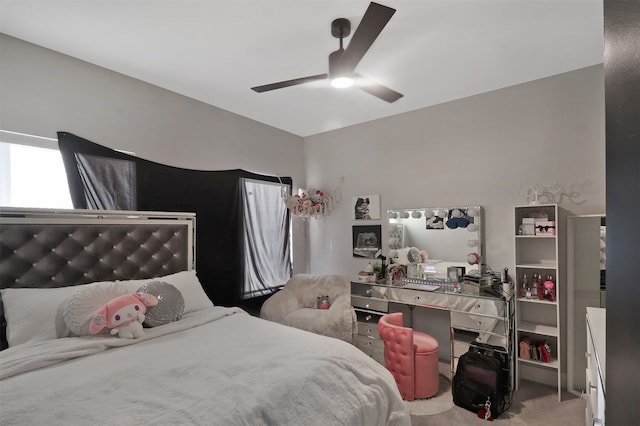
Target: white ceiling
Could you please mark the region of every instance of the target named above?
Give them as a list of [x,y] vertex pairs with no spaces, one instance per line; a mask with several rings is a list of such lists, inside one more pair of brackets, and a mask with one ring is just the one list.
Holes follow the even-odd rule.
[[422,0],[382,0],[378,2],[398,10],[355,70],[403,94],[403,98],[390,104],[355,88],[331,89],[327,80],[258,94],[249,89],[254,86],[327,72],[327,55],[338,47],[338,40],[331,36],[330,25],[333,19],[343,17],[351,20],[353,33],[368,5],[369,1],[279,0],[91,0],[0,0],[0,31],[13,36],[119,72],[303,137],[433,105],[589,66],[603,62],[603,17],[602,0]]

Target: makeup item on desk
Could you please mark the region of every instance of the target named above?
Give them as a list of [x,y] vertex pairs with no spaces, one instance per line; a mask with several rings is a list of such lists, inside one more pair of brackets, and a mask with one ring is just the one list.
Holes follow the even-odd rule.
[[503,270],[502,285],[502,290],[504,294],[508,297],[511,296],[512,292],[512,285],[511,280],[508,273],[508,268],[505,267]]

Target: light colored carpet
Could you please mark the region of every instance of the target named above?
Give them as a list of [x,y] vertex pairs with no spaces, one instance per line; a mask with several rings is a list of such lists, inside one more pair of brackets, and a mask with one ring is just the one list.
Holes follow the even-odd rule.
[[439,369],[440,373],[439,378],[439,388],[438,392],[435,396],[428,399],[409,401],[404,401],[407,407],[412,416],[428,416],[447,412],[454,406],[451,391],[451,382],[449,379],[449,364],[443,363],[439,363]]
[[412,426],[451,426],[501,424],[512,426],[583,426],[585,422],[585,400],[563,391],[562,402],[558,401],[556,388],[529,381],[522,380],[518,389],[515,393],[511,408],[489,424],[483,419],[478,418],[476,414],[455,405],[449,410],[444,413],[432,415],[419,415],[411,413]]

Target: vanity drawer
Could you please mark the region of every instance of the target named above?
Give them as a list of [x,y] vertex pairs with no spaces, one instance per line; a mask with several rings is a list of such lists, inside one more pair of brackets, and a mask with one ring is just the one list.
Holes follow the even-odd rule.
[[365,311],[356,310],[357,321],[360,322],[377,324],[379,320],[384,314],[379,314],[371,312]]
[[430,307],[447,309],[449,299],[447,295],[442,293],[400,288],[389,289],[388,297],[390,301],[406,304],[415,305],[429,305]]
[[503,314],[504,305],[502,301],[497,299],[495,300],[476,297],[471,297],[459,295],[455,295],[450,298],[450,310],[453,311],[463,313],[478,314],[490,316],[497,318],[501,318]]
[[384,341],[365,336],[358,335],[355,339],[355,346],[366,354],[374,359],[379,363],[384,365]]
[[352,305],[357,308],[367,309],[382,312],[388,312],[388,301],[384,299],[379,299],[375,298],[352,295],[351,300]]
[[363,322],[359,321],[357,325],[358,335],[368,336],[378,339],[380,338],[378,330],[378,326],[377,323]]
[[365,311],[356,310],[357,322],[357,334],[360,335],[374,337],[379,339],[378,326],[378,322],[383,314],[376,314],[371,312]]
[[357,295],[365,297],[384,298],[384,292],[385,288],[378,286],[370,284],[365,283],[361,283],[351,282],[351,294]]

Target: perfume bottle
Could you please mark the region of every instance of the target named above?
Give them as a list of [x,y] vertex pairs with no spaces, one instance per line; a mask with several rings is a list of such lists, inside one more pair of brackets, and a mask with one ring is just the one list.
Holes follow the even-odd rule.
[[528,275],[524,274],[521,280],[521,283],[519,288],[518,297],[522,298],[526,298],[527,291],[529,286],[528,283],[527,276]]
[[546,280],[544,283],[545,295],[545,299],[555,303],[556,300],[556,292],[555,283],[552,275],[548,275]]
[[535,281],[536,293],[539,300],[544,300],[545,298],[544,286],[541,274],[538,274],[535,279]]

